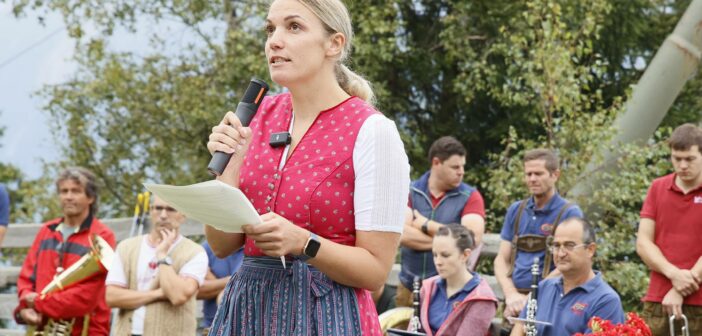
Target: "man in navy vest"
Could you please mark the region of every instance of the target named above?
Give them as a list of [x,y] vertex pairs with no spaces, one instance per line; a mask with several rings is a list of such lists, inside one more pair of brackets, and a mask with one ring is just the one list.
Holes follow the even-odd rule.
[[471,258],[469,267],[473,267],[480,250],[485,224],[484,201],[477,189],[462,182],[466,160],[466,149],[459,141],[450,136],[444,136],[435,141],[430,148],[428,157],[432,168],[412,183],[410,189],[409,204],[403,234],[401,240],[401,270],[399,276],[400,283],[397,289],[396,306],[411,306],[412,300],[411,289],[414,276],[424,279],[437,275],[431,250],[433,237],[440,227],[446,224],[459,223],[473,231],[477,248],[474,252],[475,258]]
[[514,202],[508,209],[505,217],[498,254],[494,262],[494,272],[505,296],[504,317],[516,317],[525,306],[528,292],[532,282],[531,268],[534,258],[538,256],[541,279],[554,277],[560,275],[552,260],[552,255],[547,249],[547,242],[556,225],[572,217],[583,217],[582,212],[577,205],[570,203],[559,195],[556,189],[556,184],[560,175],[559,160],[553,151],[546,149],[535,149],[526,152],[524,158],[524,174],[525,182],[531,195],[527,199]]

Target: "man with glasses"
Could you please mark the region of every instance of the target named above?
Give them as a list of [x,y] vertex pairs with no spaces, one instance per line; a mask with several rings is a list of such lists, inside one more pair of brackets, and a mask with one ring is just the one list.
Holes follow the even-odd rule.
[[[596,239],[594,229],[588,221],[575,217],[566,220],[556,227],[553,238],[549,246],[554,258],[555,263],[560,276],[543,280],[538,286],[536,321],[547,322],[551,325],[536,324],[538,336],[549,336],[572,335],[576,333],[591,333],[587,323],[595,316],[610,321],[615,324],[624,322],[624,314],[619,296],[602,278],[602,273],[592,270],[593,260],[596,249]],[[525,335],[524,324],[518,321],[512,331],[511,335]],[[520,319],[525,319],[528,306],[521,311]]]
[[113,335],[186,335],[191,336],[195,334],[197,329],[196,312],[196,294],[206,275],[208,267],[208,260],[204,249],[197,243],[179,234],[179,229],[186,217],[155,195],[150,210],[150,218],[153,226],[148,234],[127,239],[118,245],[114,260],[106,280],[107,287],[106,298],[109,305],[120,310],[114,325]]
[[17,283],[19,305],[14,312],[17,323],[38,326],[41,331],[50,317],[54,323],[65,325],[73,321],[73,335],[109,335],[110,310],[105,301],[105,271],[100,271],[88,276],[77,283],[45,296],[38,294],[60,274],[76,263],[91,250],[93,236],[99,236],[113,248],[115,244],[115,237],[113,232],[97,218],[98,200],[98,188],[95,175],[86,169],[79,167],[72,167],[61,172],[56,182],[56,187],[63,216],[44,223],[37,234],[24,262]]
[[650,282],[647,292],[643,298],[644,306],[643,317],[655,335],[668,333],[668,319],[671,314],[680,319],[683,313],[688,320],[689,335],[702,335],[702,290],[700,285],[702,280],[702,245],[699,240],[702,235],[702,129],[692,124],[685,124],[676,128],[669,139],[669,144],[674,173],[655,179],[649,189],[641,211],[637,239],[637,251],[641,258],[651,270]]
[[[583,217],[582,212],[577,205],[570,203],[559,195],[556,189],[556,184],[560,176],[559,159],[553,151],[546,149],[535,149],[526,152],[524,158],[524,180],[531,195],[528,199],[515,202],[508,209],[501,232],[501,241],[497,257],[494,262],[494,272],[505,296],[504,318],[515,317],[524,308],[532,280],[531,267],[535,257],[539,257],[541,278],[553,277],[559,275],[552,263],[552,255],[546,250],[547,241],[556,225],[566,219],[574,217]],[[510,326],[506,321],[503,325],[503,334],[508,334]]]

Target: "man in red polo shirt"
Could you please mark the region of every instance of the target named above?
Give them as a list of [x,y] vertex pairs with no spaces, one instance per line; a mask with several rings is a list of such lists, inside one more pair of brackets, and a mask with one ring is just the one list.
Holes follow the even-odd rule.
[[652,271],[648,291],[642,300],[644,304],[643,316],[655,336],[669,333],[668,316],[675,315],[679,319],[683,313],[688,318],[690,335],[702,335],[702,291],[699,284],[702,279],[702,245],[700,239],[702,232],[702,129],[692,124],[684,124],[675,129],[669,140],[674,173],[656,179],[650,187],[640,214],[640,221],[637,239],[637,252]]

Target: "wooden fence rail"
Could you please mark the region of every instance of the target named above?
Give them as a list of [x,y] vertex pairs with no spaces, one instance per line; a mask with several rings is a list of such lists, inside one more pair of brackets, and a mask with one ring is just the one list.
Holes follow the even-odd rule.
[[[28,248],[33,242],[35,236],[42,224],[18,224],[9,224],[5,238],[2,244],[2,248]],[[118,242],[128,237],[132,223],[132,218],[116,218],[114,219],[103,219],[102,221],[113,230]],[[12,313],[17,304],[17,298],[16,294],[0,294],[0,319],[13,319]],[[0,267],[0,289],[16,284],[20,270],[20,266]],[[491,259],[495,257],[498,250],[500,239],[498,234],[485,234],[484,239],[485,245],[481,253],[481,258],[487,258]],[[181,234],[190,237],[204,235],[203,225],[195,221],[189,220],[180,227]],[[398,281],[399,265],[395,264],[387,280],[387,284],[393,285],[397,285]],[[502,293],[494,277],[489,275],[483,275],[488,281],[498,297],[502,298]],[[0,329],[0,335],[18,334],[15,331]],[[201,308],[199,312],[201,315]]]

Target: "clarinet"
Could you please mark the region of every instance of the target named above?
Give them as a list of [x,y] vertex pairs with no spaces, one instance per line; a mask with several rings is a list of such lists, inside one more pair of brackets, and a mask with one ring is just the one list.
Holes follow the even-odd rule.
[[528,298],[526,317],[527,322],[525,327],[527,336],[537,336],[537,330],[535,322],[536,320],[538,283],[539,279],[539,258],[535,256],[531,269],[532,278],[531,291]]
[[421,330],[420,313],[420,291],[421,277],[415,277],[413,283],[413,304],[414,312],[409,322],[408,331],[413,332],[418,332]]

